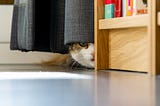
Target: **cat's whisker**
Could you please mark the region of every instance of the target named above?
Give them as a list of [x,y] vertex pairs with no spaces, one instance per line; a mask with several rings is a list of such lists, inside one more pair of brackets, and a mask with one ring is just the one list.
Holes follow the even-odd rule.
[[77,68],[81,65],[77,62],[75,63],[78,63],[74,66]]
[[72,70],[74,66],[77,62],[73,60],[74,61],[71,66]]

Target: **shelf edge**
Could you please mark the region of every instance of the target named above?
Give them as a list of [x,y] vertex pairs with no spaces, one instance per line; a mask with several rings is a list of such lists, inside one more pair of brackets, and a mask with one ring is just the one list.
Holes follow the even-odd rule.
[[144,15],[131,16],[125,17],[116,18],[108,19],[100,19],[99,22],[99,29],[110,29],[125,28],[140,27],[146,27],[148,26],[149,16],[148,14],[144,14]]

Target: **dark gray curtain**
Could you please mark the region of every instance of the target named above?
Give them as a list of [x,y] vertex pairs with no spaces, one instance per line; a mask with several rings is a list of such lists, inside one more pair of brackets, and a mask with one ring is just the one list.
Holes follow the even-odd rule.
[[78,42],[93,42],[93,28],[94,30],[93,21],[94,21],[93,16],[93,4],[94,4],[93,0],[66,0],[65,11],[65,44],[69,43]]
[[68,47],[66,46],[68,43],[81,42],[93,42],[93,0],[48,0],[44,2],[43,0],[15,0],[14,2],[14,6],[12,22],[11,41],[10,46],[11,50],[32,51],[42,51],[49,52],[64,53],[68,53]]
[[35,0],[35,33],[34,50],[37,51],[55,52],[58,53],[67,53],[68,51],[68,49],[66,45],[64,45],[64,27],[65,21],[64,23],[65,15],[65,0],[48,0],[44,2],[43,0]]
[[33,27],[33,9],[34,11],[33,7],[33,3],[34,4],[32,0],[15,0],[14,2],[14,6],[12,22],[11,40],[11,49],[29,50],[31,50],[33,49],[34,36],[33,31],[34,28]]

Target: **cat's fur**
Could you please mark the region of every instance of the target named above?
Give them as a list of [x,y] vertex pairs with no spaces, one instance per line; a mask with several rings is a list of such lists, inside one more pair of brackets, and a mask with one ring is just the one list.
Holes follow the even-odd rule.
[[74,66],[74,65],[76,62],[83,66],[87,67],[88,68],[94,68],[94,44],[92,43],[72,43],[74,44],[70,44],[69,47],[69,54],[56,54],[56,56],[54,56],[54,58],[47,62],[42,63],[44,64],[51,65],[61,65]]

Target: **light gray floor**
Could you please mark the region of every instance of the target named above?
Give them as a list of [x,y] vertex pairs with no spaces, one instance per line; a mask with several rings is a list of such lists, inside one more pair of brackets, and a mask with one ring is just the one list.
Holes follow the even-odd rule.
[[56,68],[45,70],[41,70],[37,68],[35,70],[29,69],[30,70],[20,68],[16,68],[19,70],[12,70],[9,68],[4,71],[1,68],[0,77],[0,106],[160,106],[160,77],[153,77],[146,74],[140,73],[127,72],[105,71],[94,72],[93,70],[86,70],[73,69],[75,70],[64,68]]

